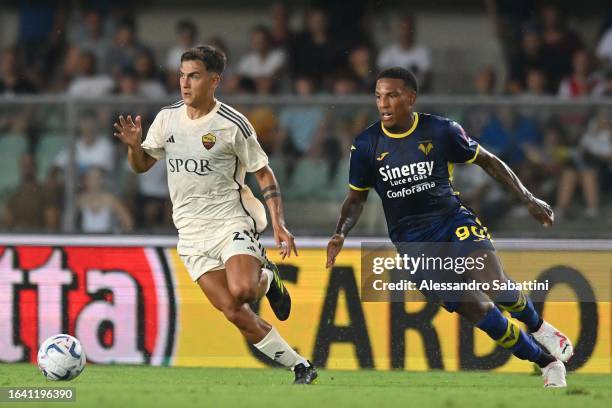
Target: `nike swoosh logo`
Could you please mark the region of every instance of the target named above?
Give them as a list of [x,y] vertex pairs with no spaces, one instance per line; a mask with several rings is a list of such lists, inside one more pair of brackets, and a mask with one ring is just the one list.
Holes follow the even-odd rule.
[[390,153],[388,152],[383,152],[380,156],[376,158],[377,161],[381,161]]

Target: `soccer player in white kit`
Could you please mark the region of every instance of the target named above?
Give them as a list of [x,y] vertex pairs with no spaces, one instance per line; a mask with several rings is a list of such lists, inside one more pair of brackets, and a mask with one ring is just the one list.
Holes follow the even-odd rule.
[[267,224],[265,209],[244,183],[245,172],[254,172],[271,216],[275,240],[283,259],[297,253],[294,238],[285,226],[279,187],[265,153],[258,143],[254,129],[246,118],[234,109],[216,99],[214,95],[226,63],[226,55],[210,46],[199,46],[185,52],[181,57],[180,84],[182,100],[160,110],[149,129],[146,138],[142,143],[141,117],[121,116],[115,125],[115,136],[128,146],[128,160],[136,173],[146,172],[159,160],[166,159],[169,187],[173,208],[173,219],[179,235],[178,252],[192,279],[198,284],[213,306],[238,328],[247,341],[273,360],[294,370],[296,384],[310,384],[317,376],[316,367],[293,350],[274,328],[251,310],[249,304],[266,295],[276,316],[281,320],[287,319],[290,312],[291,300],[274,264],[268,260],[258,237]]

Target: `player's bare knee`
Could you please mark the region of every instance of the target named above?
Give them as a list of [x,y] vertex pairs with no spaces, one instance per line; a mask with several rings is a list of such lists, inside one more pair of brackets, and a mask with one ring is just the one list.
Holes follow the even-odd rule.
[[228,285],[231,294],[240,304],[251,303],[257,300],[259,277],[261,269],[261,264],[256,258],[246,255],[237,255],[229,258],[226,262],[226,266]]
[[244,304],[249,304],[255,302],[257,299],[257,288],[255,287],[250,287],[246,288],[241,291],[241,295],[236,299],[240,302]]
[[490,302],[467,302],[463,303],[458,310],[458,314],[459,313],[469,321],[474,324],[478,323],[480,321],[485,317],[492,307],[495,307],[493,303],[489,301]]
[[234,284],[229,287],[230,292],[236,301],[240,304],[251,303],[257,300],[257,287],[243,283],[238,284]]

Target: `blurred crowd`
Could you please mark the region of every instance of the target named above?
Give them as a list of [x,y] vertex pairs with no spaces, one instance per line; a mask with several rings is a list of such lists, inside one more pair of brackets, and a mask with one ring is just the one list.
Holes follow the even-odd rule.
[[[410,14],[397,14],[391,27],[391,42],[377,45],[374,30],[376,19],[363,5],[349,9],[325,2],[321,6],[299,11],[303,21],[299,30],[294,30],[290,24],[293,15],[282,2],[271,4],[266,20],[252,27],[248,38],[243,39],[249,48],[240,55],[229,49],[223,36],[211,32],[200,33],[194,20],[180,20],[175,27],[175,44],[164,50],[140,37],[136,18],[122,5],[86,8],[78,11],[70,11],[49,1],[20,1],[20,21],[16,44],[3,50],[0,60],[0,94],[8,94],[61,92],[82,97],[95,97],[114,94],[156,97],[178,93],[177,71],[182,52],[195,45],[203,43],[212,44],[226,52],[230,62],[221,91],[226,94],[298,94],[300,81],[311,81],[312,92],[337,94],[372,93],[376,71],[393,66],[409,67],[418,76],[422,92],[429,93],[436,78],[432,74],[432,49],[427,43],[418,38],[416,18]],[[558,95],[562,97],[596,96],[609,95],[612,91],[612,17],[602,19],[599,35],[595,43],[586,43],[570,25],[563,11],[552,3],[543,5],[533,0],[485,0],[496,35],[500,42],[506,65],[505,73],[486,66],[479,73],[477,94],[501,93],[511,95]]]
[[[226,52],[230,62],[219,92],[224,96],[251,94],[335,95],[372,94],[377,70],[392,66],[408,67],[418,76],[423,94],[435,90],[430,47],[417,37],[415,16],[407,14],[396,15],[392,42],[376,45],[372,31],[371,15],[360,10],[337,9],[330,1],[304,12],[302,30],[290,28],[291,12],[281,3],[271,4],[267,20],[251,28],[248,51],[240,56],[226,46],[224,38],[213,33],[200,33],[194,21],[182,20],[175,27],[176,44],[161,51],[138,36],[137,20],[124,7],[90,8],[70,13],[50,2],[27,1],[21,3],[18,41],[0,54],[0,95],[60,93],[86,98],[120,95],[170,99],[178,93],[177,69],[182,52],[198,43],[212,44]],[[561,98],[612,96],[612,18],[603,22],[596,43],[587,44],[571,27],[563,12],[552,4],[533,8],[532,1],[484,0],[504,56],[506,68],[502,73],[487,65],[478,70],[473,81],[473,94],[483,96],[508,95],[510,105],[419,106],[419,110],[451,117],[464,125],[469,134],[510,164],[533,192],[554,205],[558,219],[596,218],[611,199],[612,153],[612,110],[594,105],[577,105],[570,109],[522,104],[531,97],[557,95]],[[75,164],[77,229],[86,232],[112,232],[138,230],[167,230],[172,224],[163,162],[144,175],[134,175],[127,167],[124,147],[111,137],[112,122],[121,111],[118,107],[93,105],[78,111],[75,149],[67,148],[64,112],[29,106],[0,113],[0,168],[5,168],[0,183],[3,211],[1,223],[3,229],[58,231],[65,227],[67,165],[74,159]],[[279,179],[286,201],[339,201],[345,195],[349,148],[353,137],[377,117],[373,102],[367,106],[340,103],[327,106],[310,104],[236,106],[250,119]],[[526,216],[525,211],[476,166],[457,166],[454,181],[464,201],[481,213],[489,225],[503,219],[502,215]],[[145,115],[144,124],[150,123],[157,109],[141,107],[134,110]]]
[[[488,0],[487,4],[496,33],[502,47],[506,68],[506,74],[502,89],[503,94],[528,96],[557,95],[564,98],[612,96],[612,15],[608,15],[602,22],[597,42],[592,44],[586,43],[577,32],[571,28],[564,13],[552,3],[544,5],[539,9],[533,9],[531,5],[532,1]],[[478,75],[478,94],[491,95],[498,89],[495,85],[498,76],[494,69],[485,66]]]

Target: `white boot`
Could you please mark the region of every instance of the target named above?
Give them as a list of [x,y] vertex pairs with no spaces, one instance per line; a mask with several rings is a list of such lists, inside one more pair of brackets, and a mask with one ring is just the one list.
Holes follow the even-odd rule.
[[559,388],[566,387],[567,385],[565,377],[566,377],[566,370],[564,365],[561,361],[557,360],[542,368],[542,374],[544,378],[544,388]]
[[573,346],[570,340],[553,326],[544,320],[538,331],[532,333],[533,337],[548,350],[552,356],[563,362],[567,362],[573,356],[574,352]]

